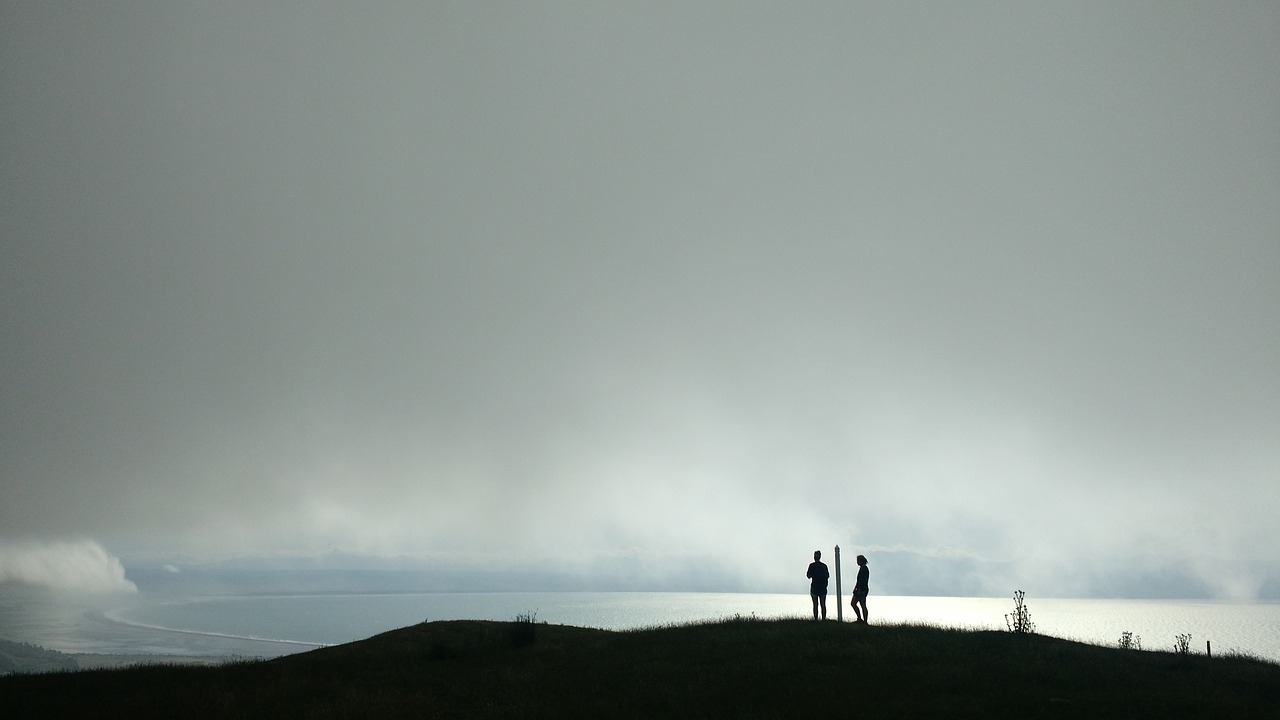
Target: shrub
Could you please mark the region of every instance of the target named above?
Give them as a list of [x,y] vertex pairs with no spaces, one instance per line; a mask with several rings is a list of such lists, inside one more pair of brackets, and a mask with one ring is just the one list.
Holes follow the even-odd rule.
[[1188,655],[1190,652],[1190,643],[1192,635],[1188,633],[1186,634],[1179,634],[1175,636],[1175,642],[1174,651],[1180,655]]
[[1141,641],[1140,636],[1135,635],[1129,631],[1123,631],[1119,639],[1118,645],[1121,649],[1136,650],[1141,650]]
[[1024,602],[1025,594],[1023,590],[1017,590],[1014,594],[1015,608],[1013,613],[1005,615],[1006,622],[1010,631],[1019,634],[1031,634],[1035,632],[1035,628],[1034,624],[1031,620],[1029,611]]

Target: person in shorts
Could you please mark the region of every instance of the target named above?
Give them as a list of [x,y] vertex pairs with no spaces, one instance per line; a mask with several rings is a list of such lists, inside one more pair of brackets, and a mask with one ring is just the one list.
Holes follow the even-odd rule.
[[866,600],[869,590],[869,572],[867,559],[862,555],[858,555],[856,559],[859,569],[852,595],[851,604],[857,617],[857,622],[866,623],[869,617],[867,609]]
[[813,555],[814,560],[808,567],[806,577],[811,579],[810,593],[811,597],[813,614],[815,620],[819,619],[819,610],[821,610],[821,619],[826,620],[827,615],[826,602],[829,574],[827,566],[821,560],[821,551],[815,551]]

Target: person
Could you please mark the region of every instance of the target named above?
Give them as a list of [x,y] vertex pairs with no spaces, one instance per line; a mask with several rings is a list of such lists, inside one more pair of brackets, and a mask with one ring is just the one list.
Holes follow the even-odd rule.
[[857,617],[857,622],[866,623],[869,618],[866,601],[869,590],[869,571],[866,556],[859,554],[856,559],[859,569],[852,595],[851,604]]
[[820,560],[821,552],[816,550],[813,555],[814,560],[808,567],[806,577],[811,579],[811,586],[810,590],[814,620],[819,619],[819,609],[821,609],[821,620],[826,620],[827,612],[825,603],[826,599],[829,575],[828,567]]

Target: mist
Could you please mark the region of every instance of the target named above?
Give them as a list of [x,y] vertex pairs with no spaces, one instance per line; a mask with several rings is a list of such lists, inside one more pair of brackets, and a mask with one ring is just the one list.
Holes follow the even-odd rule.
[[576,5],[280,3],[265,7],[148,2],[87,7],[55,2],[7,7],[0,28],[0,308],[0,536],[19,558],[90,556],[89,583],[126,584],[114,566],[181,567],[265,558],[282,565],[331,556],[372,567],[391,558],[428,573],[476,567],[545,586],[800,591],[813,549],[869,556],[875,592],[1065,596],[1280,598],[1280,302],[1280,101],[1276,6],[1148,3],[1070,5],[861,3]]
[[124,569],[119,559],[107,553],[101,545],[92,541],[83,540],[71,542],[0,544],[0,584],[15,583],[58,591],[103,594],[137,592],[137,586],[125,577]]

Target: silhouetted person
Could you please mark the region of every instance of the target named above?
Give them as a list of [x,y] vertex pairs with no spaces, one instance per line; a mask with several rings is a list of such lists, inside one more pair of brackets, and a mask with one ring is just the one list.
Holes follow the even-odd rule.
[[819,609],[821,609],[821,618],[825,621],[827,613],[825,599],[826,601],[829,573],[827,566],[820,561],[821,551],[814,551],[814,560],[808,567],[806,577],[811,579],[811,596],[814,619],[817,620],[819,616]]
[[857,622],[866,623],[869,618],[866,601],[869,590],[869,572],[867,560],[864,555],[858,555],[856,559],[859,569],[852,595],[851,604],[857,617]]

